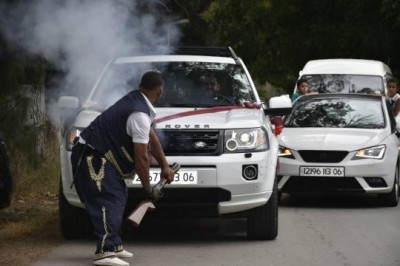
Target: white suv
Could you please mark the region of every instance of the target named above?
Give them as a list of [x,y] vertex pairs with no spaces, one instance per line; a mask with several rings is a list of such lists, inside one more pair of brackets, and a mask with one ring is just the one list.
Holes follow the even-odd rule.
[[[151,68],[161,72],[165,81],[163,98],[156,105],[157,117],[156,129],[169,163],[178,162],[182,168],[175,177],[175,181],[165,188],[163,197],[157,204],[154,215],[177,215],[207,217],[247,217],[247,233],[250,238],[263,239],[275,239],[278,233],[278,206],[276,172],[278,156],[278,141],[272,130],[272,125],[267,115],[272,109],[267,110],[261,102],[249,73],[241,59],[237,57],[231,48],[195,48],[180,49],[175,55],[155,55],[118,58],[110,62],[102,73],[90,94],[78,111],[78,98],[63,95],[59,100],[59,107],[66,111],[76,110],[76,114],[67,124],[63,142],[60,147],[61,164],[60,205],[60,216],[62,232],[67,239],[84,236],[90,233],[86,212],[72,184],[72,177],[70,159],[70,153],[74,137],[104,110],[137,85],[142,74]],[[129,192],[129,196],[126,212],[131,211],[144,196],[137,177],[125,179]],[[152,164],[150,176],[152,183],[158,182],[159,167]],[[215,91],[207,92],[211,86],[219,86]]]

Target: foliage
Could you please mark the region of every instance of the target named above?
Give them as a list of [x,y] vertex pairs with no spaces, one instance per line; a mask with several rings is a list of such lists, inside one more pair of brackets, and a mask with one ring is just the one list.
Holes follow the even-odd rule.
[[57,215],[57,200],[60,170],[60,164],[58,154],[58,141],[55,132],[47,122],[46,127],[46,150],[44,157],[36,167],[34,167],[24,152],[18,150],[14,151],[10,161],[11,174],[14,180],[14,188],[10,207],[0,210],[0,242],[3,243],[23,237],[32,233],[43,227],[46,223],[56,223]]
[[9,149],[10,153],[17,151],[24,152],[32,163],[35,164],[38,162],[37,151],[37,144],[39,132],[43,130],[42,125],[26,124],[28,112],[31,102],[26,93],[26,84],[36,89],[43,85],[44,73],[44,61],[38,58],[26,55],[23,51],[12,50],[4,40],[0,38],[0,71],[4,74],[0,76],[0,136],[3,137]]
[[296,0],[262,0],[252,1],[218,0],[211,3],[209,7],[203,14],[203,18],[208,22],[212,32],[215,45],[231,45],[247,63],[252,74],[259,82],[269,81],[276,86],[280,86],[290,92],[299,71],[308,60],[327,58],[358,58],[379,60],[388,63],[397,74],[399,67],[400,54],[397,45],[399,40],[400,18],[400,4],[389,0],[356,0],[352,1],[342,0],[333,1],[323,0],[300,1]]
[[269,83],[270,82],[265,82],[264,84],[260,84],[255,81],[255,85],[257,89],[260,99],[264,101],[271,98],[272,97],[276,96],[280,96],[286,93],[282,88],[276,87]]
[[189,20],[189,23],[181,26],[181,28],[184,33],[182,36],[181,43],[187,46],[195,46],[206,45],[213,42],[209,39],[213,37],[208,33],[208,26],[206,22],[202,17],[201,14],[207,9],[210,4],[211,0],[192,0],[190,1],[174,0],[170,2],[171,10],[176,20],[183,19]]
[[10,160],[10,165],[13,179],[14,179],[14,197],[29,197],[27,196],[38,197],[54,196],[58,194],[58,189],[60,170],[60,166],[58,148],[59,143],[56,131],[49,122],[47,122],[44,129],[45,132],[46,146],[45,152],[43,156],[36,164],[32,164],[31,159],[25,151],[15,150]]

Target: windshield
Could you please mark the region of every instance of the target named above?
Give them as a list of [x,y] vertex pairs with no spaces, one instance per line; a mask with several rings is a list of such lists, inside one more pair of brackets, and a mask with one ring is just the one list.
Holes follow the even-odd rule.
[[286,121],[286,127],[315,127],[338,128],[385,128],[385,123],[381,101],[364,99],[341,98],[323,99],[314,98],[304,101],[299,101],[293,108],[292,112]]
[[323,74],[325,75],[320,74],[316,75],[306,75],[301,78],[308,80],[309,86],[308,92],[331,93],[364,93],[368,94],[372,93],[381,95],[385,95],[385,89],[384,85],[383,78],[379,76],[363,75],[352,75],[348,74],[344,75],[340,74]]
[[91,100],[103,107],[107,108],[120,98],[133,89],[137,88],[141,77],[147,70],[157,70],[161,72],[164,79],[164,90],[163,95],[159,102],[154,105],[157,107],[209,107],[227,105],[240,105],[244,102],[248,101],[252,102],[256,101],[256,97],[248,79],[242,68],[238,65],[222,63],[196,62],[159,62],[155,63],[134,63],[114,64],[110,67],[98,86]]

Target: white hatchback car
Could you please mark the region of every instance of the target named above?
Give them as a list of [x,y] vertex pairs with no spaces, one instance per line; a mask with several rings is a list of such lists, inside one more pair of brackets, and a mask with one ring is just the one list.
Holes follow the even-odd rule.
[[396,135],[396,126],[393,117],[389,111],[385,98],[380,96],[361,94],[331,94],[304,95],[295,102],[291,113],[285,120],[285,126],[279,138],[280,150],[280,165],[278,169],[278,188],[280,192],[295,193],[308,193],[312,192],[323,193],[337,192],[352,193],[377,193],[383,205],[388,206],[397,206],[399,199],[399,141]]

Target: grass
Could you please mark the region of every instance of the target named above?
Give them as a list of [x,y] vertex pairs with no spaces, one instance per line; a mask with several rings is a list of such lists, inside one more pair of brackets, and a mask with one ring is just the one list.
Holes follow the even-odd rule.
[[53,223],[57,222],[58,210],[58,188],[60,172],[60,166],[58,152],[58,142],[56,133],[52,130],[49,130],[45,142],[46,148],[43,157],[37,166],[33,166],[25,154],[17,151],[10,152],[10,165],[14,186],[11,204],[10,207],[0,210],[0,243],[4,243],[4,240],[13,240],[33,233],[39,230],[49,223]]

